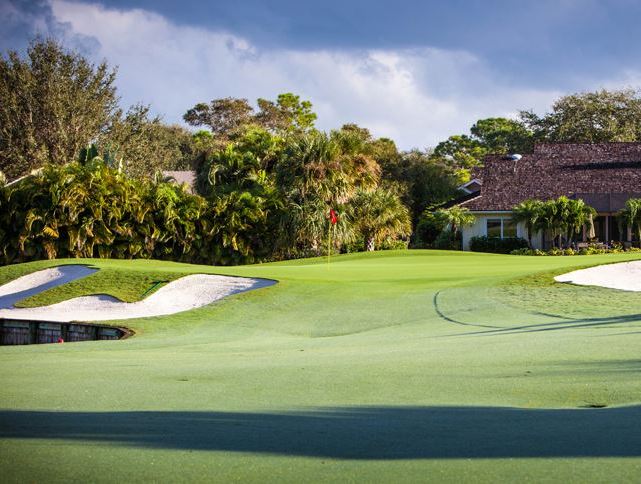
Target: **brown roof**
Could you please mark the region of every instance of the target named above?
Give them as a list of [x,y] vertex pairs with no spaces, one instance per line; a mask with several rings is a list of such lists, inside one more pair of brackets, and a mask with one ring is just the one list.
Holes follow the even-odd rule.
[[517,204],[527,199],[549,200],[563,195],[573,198],[581,198],[600,212],[616,211],[622,208],[628,198],[641,198],[641,143],[611,143],[589,144],[564,143],[560,144],[547,143],[536,145],[532,154],[524,154],[520,160],[516,161],[500,155],[494,155],[487,157],[479,177],[483,183],[480,195],[460,204],[474,211],[501,211],[510,210]]

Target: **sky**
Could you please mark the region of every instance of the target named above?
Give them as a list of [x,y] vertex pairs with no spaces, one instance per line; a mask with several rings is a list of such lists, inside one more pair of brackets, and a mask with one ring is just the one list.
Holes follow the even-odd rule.
[[214,0],[210,1],[124,0],[0,0],[0,50],[25,50],[33,36],[54,37],[99,63],[103,59],[118,67],[117,85],[123,107],[136,103],[148,104],[169,123],[181,123],[184,112],[195,104],[229,96],[249,99],[253,104],[258,97],[273,99],[280,93],[293,92],[313,103],[319,129],[333,129],[351,121],[369,129],[374,135],[393,138],[402,149],[431,147],[451,135],[466,133],[476,120],[496,116],[515,117],[521,109],[548,112],[554,100],[565,94],[600,89],[641,88],[641,0],[322,0]]

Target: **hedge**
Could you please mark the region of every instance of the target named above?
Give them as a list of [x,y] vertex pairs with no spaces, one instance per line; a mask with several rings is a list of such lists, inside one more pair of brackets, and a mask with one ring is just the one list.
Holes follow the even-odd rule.
[[519,237],[513,237],[503,238],[497,237],[477,236],[470,239],[470,250],[477,252],[497,253],[508,254],[512,251],[529,247],[528,241]]

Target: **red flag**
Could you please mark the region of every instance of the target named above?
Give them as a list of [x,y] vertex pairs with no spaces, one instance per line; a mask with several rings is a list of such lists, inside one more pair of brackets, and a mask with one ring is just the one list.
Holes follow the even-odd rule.
[[331,209],[330,208],[329,215],[329,219],[331,224],[335,226],[338,221],[338,215],[335,210]]

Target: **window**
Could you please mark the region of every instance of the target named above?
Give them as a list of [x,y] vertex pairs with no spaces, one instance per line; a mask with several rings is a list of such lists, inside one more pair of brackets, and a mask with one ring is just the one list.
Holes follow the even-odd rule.
[[516,225],[512,219],[504,218],[498,218],[496,219],[487,219],[487,229],[486,233],[488,237],[496,237],[500,238],[515,237],[517,236],[517,229]]
[[513,220],[509,219],[503,219],[503,238],[512,237],[516,237],[517,235],[517,229],[516,225]]
[[501,237],[501,231],[502,219],[487,219],[487,237]]

